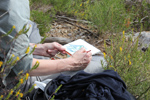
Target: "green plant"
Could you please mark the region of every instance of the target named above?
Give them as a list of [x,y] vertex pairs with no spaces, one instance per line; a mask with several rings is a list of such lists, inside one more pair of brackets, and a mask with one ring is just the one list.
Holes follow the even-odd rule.
[[[23,93],[21,89],[20,89],[25,81],[27,80],[29,76],[29,72],[33,70],[34,69],[35,69],[39,66],[39,62],[37,61],[35,65],[34,65],[30,71],[26,72],[20,71],[16,77],[16,79],[14,76],[14,80],[10,80],[10,83],[6,85],[8,85],[8,86],[4,87],[3,88],[1,84],[0,88],[1,92],[0,93],[1,93],[0,100],[10,100],[15,99],[20,100],[23,96],[27,94],[27,93],[32,91],[34,87],[34,85],[25,93]],[[22,58],[19,58],[17,55],[11,54],[8,53],[6,58],[5,56],[6,56],[5,54],[4,59],[3,61],[0,61],[0,79],[6,78],[5,77],[7,72],[8,73],[12,68],[12,67],[16,65],[19,61],[23,60],[25,56],[31,55],[33,51],[35,48],[35,46],[31,52],[29,46],[24,53]],[[7,42],[11,42],[10,45],[12,42],[12,46],[11,44],[10,47],[14,48],[14,43],[15,43],[19,36],[27,33],[29,29],[25,29],[26,25],[25,25],[22,30],[20,30],[12,40],[11,40]],[[15,26],[13,26],[11,30],[6,34],[0,36],[0,39],[4,38],[12,33],[12,32],[15,28]],[[9,86],[10,84],[14,84],[15,82],[16,84],[13,88],[11,85],[11,87]],[[3,49],[1,48],[0,48],[1,51]],[[0,42],[2,42],[1,40]]]
[[105,58],[108,63],[106,69],[112,69],[118,72],[118,73],[125,82],[129,91],[137,98],[141,100],[148,100],[148,98],[150,98],[149,94],[150,92],[150,84],[149,86],[150,78],[150,57],[150,51],[142,52],[142,51],[138,49],[138,37],[133,43],[132,39],[132,35],[127,41],[123,31],[123,36],[118,35],[116,36],[111,37],[111,45],[109,48],[105,43],[106,54],[104,53]]
[[32,10],[31,13],[31,17],[32,15],[31,20],[35,22],[36,22],[40,31],[40,33],[42,36],[46,35],[44,34],[50,30],[50,24],[52,20],[52,18],[50,18],[50,15],[46,13],[40,11]]

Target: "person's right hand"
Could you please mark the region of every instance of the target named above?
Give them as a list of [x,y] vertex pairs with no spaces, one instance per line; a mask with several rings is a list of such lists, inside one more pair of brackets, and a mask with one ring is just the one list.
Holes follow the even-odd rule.
[[92,54],[89,50],[89,52],[84,49],[86,48],[81,48],[81,49],[75,52],[70,58],[73,63],[72,66],[73,67],[69,70],[73,70],[72,71],[85,69],[90,62],[92,58]]

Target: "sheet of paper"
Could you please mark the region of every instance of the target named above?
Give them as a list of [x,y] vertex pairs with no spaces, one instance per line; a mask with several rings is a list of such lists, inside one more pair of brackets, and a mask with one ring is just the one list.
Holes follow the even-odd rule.
[[63,46],[64,47],[67,49],[65,50],[71,54],[73,54],[78,50],[83,47],[87,50],[86,51],[92,50],[91,51],[92,55],[96,54],[100,52],[101,52],[101,51],[92,45],[85,41],[81,39],[77,39],[79,40],[76,40]]

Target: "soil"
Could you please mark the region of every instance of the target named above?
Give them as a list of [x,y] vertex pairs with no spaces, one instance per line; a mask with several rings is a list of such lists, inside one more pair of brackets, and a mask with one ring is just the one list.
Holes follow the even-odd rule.
[[[97,32],[97,30],[92,30],[90,26],[87,24],[86,24],[79,22],[70,22],[74,24],[75,25],[72,25],[66,22],[59,20],[57,20],[53,22],[51,28],[51,29],[47,34],[47,36],[52,37],[64,37],[72,40],[83,39],[94,46],[101,50],[102,52],[106,51],[104,49],[104,37],[103,35],[99,35]],[[86,31],[88,30],[91,32]],[[82,30],[81,28],[82,26]]]

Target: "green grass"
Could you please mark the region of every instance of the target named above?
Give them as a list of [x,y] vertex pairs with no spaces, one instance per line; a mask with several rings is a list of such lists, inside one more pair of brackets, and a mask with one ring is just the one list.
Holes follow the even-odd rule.
[[50,28],[50,24],[52,20],[52,19],[49,14],[45,13],[40,11],[32,10],[31,17],[32,15],[31,20],[37,23],[38,25],[39,31],[40,29],[40,33],[43,37],[45,34],[45,33],[49,32],[51,27]]

